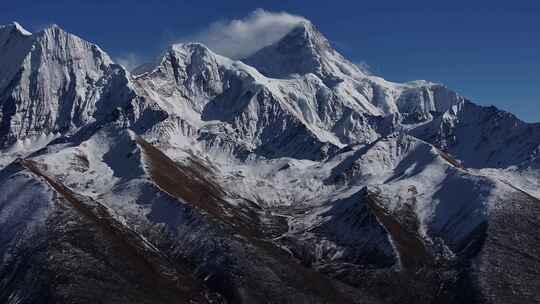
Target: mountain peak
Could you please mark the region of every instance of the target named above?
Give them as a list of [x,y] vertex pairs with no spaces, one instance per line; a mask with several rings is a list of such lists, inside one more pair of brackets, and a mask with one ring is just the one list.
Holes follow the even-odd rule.
[[24,36],[30,36],[33,34],[27,30],[18,23],[19,22],[14,21],[10,24],[6,25],[0,25],[0,31],[4,30],[2,31],[8,30],[8,31],[17,33]]
[[17,22],[14,21],[12,24],[17,31],[23,35],[28,36],[32,35],[32,33],[28,31]]
[[67,31],[58,25],[56,24],[50,24],[38,33],[33,36],[36,44],[40,44],[40,51],[53,52],[58,56],[66,57],[64,59],[69,61],[73,59],[82,59],[83,61],[92,60],[96,60],[107,65],[113,63],[108,54],[97,45],[93,43],[83,39],[78,36]]
[[58,31],[67,32],[57,24],[54,24],[54,23],[46,26],[42,31],[46,32],[47,31]]
[[305,20],[306,21],[302,21],[289,32],[279,43],[294,42],[292,41],[300,42],[304,42],[305,46],[319,49],[324,48],[332,49],[329,42],[324,36],[323,34],[319,32],[315,26],[309,21]]
[[45,36],[52,37],[70,37],[75,38],[82,41],[79,37],[63,29],[63,28],[56,24],[52,24],[48,25],[44,28],[38,33],[36,33],[36,36],[41,37]]
[[365,74],[354,64],[347,60],[335,50],[332,47],[328,39],[310,22],[306,20],[300,22],[287,34],[282,39],[275,43],[260,50],[242,61],[255,67],[263,74],[269,77],[283,78],[296,74],[303,75],[311,73],[316,75],[325,80],[336,78],[364,78]]
[[54,24],[35,34],[28,34],[19,24],[8,25],[12,30],[0,30],[0,90],[3,94],[0,98],[0,105],[3,105],[0,123],[3,127],[0,137],[0,147],[7,147],[19,140],[32,139],[42,134],[52,134],[69,132],[106,115],[120,103],[124,102],[129,94],[126,84],[127,80],[119,66],[113,64],[111,58],[96,45],[67,32]]
[[0,85],[0,92],[10,83],[12,79],[20,70],[20,66],[26,55],[31,49],[33,41],[33,37],[31,33],[27,31],[16,22],[6,25],[1,25],[0,28]]
[[[212,52],[208,47],[203,44],[199,43],[180,43],[178,44],[174,44],[169,47],[161,57],[161,64],[165,61],[173,60],[175,65],[179,65],[184,67],[189,65],[193,63],[201,67],[208,65],[222,57]],[[171,59],[171,56],[175,58]]]
[[202,55],[207,55],[211,54],[214,55],[214,54],[208,47],[201,43],[195,42],[191,42],[187,43],[184,43],[174,44],[170,46],[170,50],[177,52],[184,53],[190,53],[190,54],[194,53]]

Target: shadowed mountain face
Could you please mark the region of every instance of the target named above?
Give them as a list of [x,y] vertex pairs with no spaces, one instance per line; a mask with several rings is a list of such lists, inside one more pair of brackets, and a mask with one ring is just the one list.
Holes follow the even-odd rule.
[[0,302],[5,303],[457,303],[540,303],[540,241],[538,233],[540,213],[539,186],[540,125],[525,123],[499,109],[478,106],[442,85],[423,81],[400,84],[367,74],[339,54],[313,24],[303,21],[281,40],[238,62],[222,56],[197,43],[171,45],[154,65],[146,64],[134,76],[112,61],[100,48],[54,26],[32,34],[16,23],[0,27]]

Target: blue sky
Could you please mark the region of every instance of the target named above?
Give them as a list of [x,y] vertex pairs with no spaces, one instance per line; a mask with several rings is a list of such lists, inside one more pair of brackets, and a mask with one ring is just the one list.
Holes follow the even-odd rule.
[[360,1],[250,0],[186,0],[182,1],[152,0],[141,1],[113,0],[94,1],[70,0],[51,0],[41,1],[19,0],[1,4],[0,23],[18,21],[29,30],[37,30],[54,22],[69,31],[98,44],[113,57],[141,61],[154,57],[171,42],[183,40],[207,29],[210,24],[220,20],[224,25],[231,20],[245,17],[258,8],[276,12],[283,11],[308,18],[331,40],[336,48],[352,61],[369,65],[373,73],[393,81],[425,79],[443,83],[480,104],[493,105],[514,113],[526,121],[540,122],[540,1],[471,1],[456,0],[452,1]]

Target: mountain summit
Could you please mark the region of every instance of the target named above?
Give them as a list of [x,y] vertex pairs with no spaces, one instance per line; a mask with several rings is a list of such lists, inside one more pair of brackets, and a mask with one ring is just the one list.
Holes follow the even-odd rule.
[[0,302],[9,304],[58,303],[441,303],[538,303],[540,255],[537,229],[540,225],[540,125],[524,123],[509,113],[478,105],[441,84],[424,81],[397,84],[365,73],[333,49],[328,41],[309,21],[302,21],[277,42],[240,61],[227,58],[196,42],[169,46],[154,65],[147,64],[132,75],[97,46],[55,26],[32,34],[16,23],[0,27]]
[[0,64],[2,68],[0,75],[0,101],[1,107],[0,126],[0,146],[6,147],[19,140],[69,132],[109,114],[113,109],[126,101],[127,90],[125,87],[128,81],[126,72],[117,65],[97,46],[66,32],[56,25],[48,27],[37,33],[31,34],[15,23],[0,29]]
[[335,77],[350,77],[359,79],[365,77],[358,67],[347,60],[331,47],[330,43],[315,27],[311,22],[307,21],[301,22],[279,41],[262,49],[244,60],[246,63],[255,67],[263,74],[269,77],[278,78],[287,77],[294,74],[303,75],[312,73],[324,79]]

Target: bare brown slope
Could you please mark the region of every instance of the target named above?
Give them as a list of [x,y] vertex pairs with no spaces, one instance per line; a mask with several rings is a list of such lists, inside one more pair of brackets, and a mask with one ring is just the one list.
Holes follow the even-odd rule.
[[[50,256],[54,256],[53,263],[49,267],[55,273],[55,281],[52,288],[57,300],[85,302],[100,299],[105,303],[115,303],[113,295],[118,291],[119,297],[126,297],[120,303],[186,303],[190,301],[194,303],[207,303],[205,288],[193,277],[187,273],[183,273],[168,261],[167,257],[160,252],[137,233],[116,220],[107,207],[86,197],[77,195],[54,178],[41,171],[38,164],[29,160],[21,160],[21,165],[48,183],[59,196],[59,204],[67,204],[68,209],[77,211],[75,217],[60,206],[50,223],[51,231],[59,230],[51,235]],[[81,251],[86,252],[85,263],[100,260],[95,269],[87,269],[82,264],[80,268],[66,271],[73,267],[73,259],[60,262],[67,256],[83,258]],[[61,220],[70,219],[67,228]],[[112,287],[99,281],[109,282]],[[83,278],[88,281],[82,282],[77,280]],[[65,247],[68,242],[73,246]],[[67,278],[75,278],[67,282]],[[106,264],[99,270],[102,263]],[[81,272],[79,277],[75,272]]]
[[223,200],[226,194],[222,188],[202,174],[202,170],[177,164],[156,148],[138,136],[135,140],[144,152],[148,166],[150,176],[157,186],[170,195],[187,203],[212,216],[212,218],[218,220],[236,228],[237,232],[245,236],[260,236],[260,231],[258,231],[258,216],[249,209],[245,208],[234,208]]
[[412,217],[407,219],[410,225],[400,222],[395,215],[390,214],[378,201],[377,195],[365,189],[365,199],[370,209],[375,215],[377,219],[386,230],[391,238],[399,256],[402,268],[406,271],[416,271],[426,265],[433,263],[433,258],[426,245],[419,233],[414,212],[404,215]]

